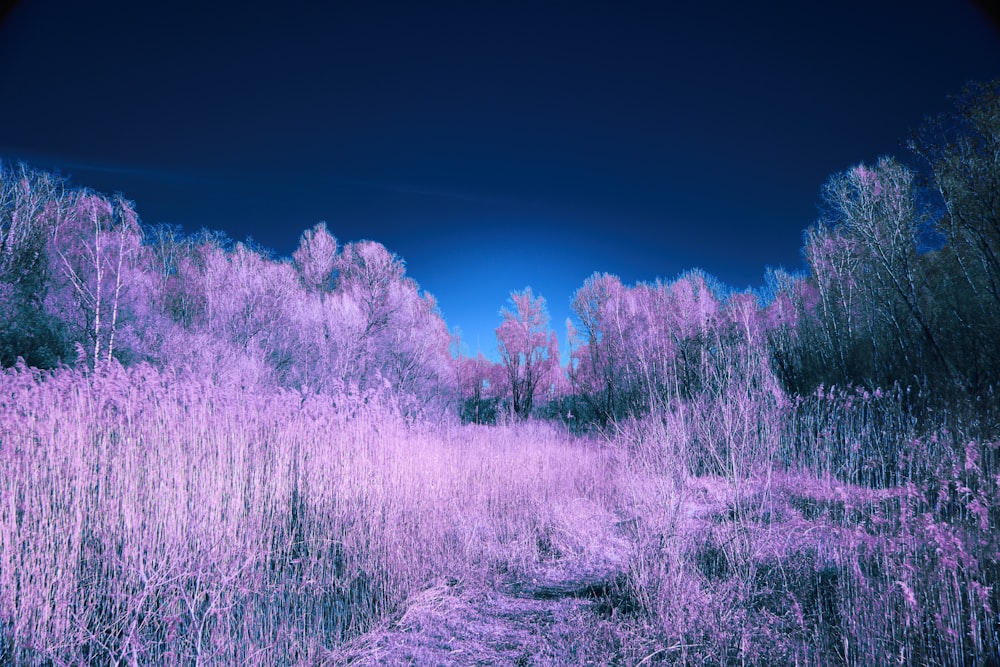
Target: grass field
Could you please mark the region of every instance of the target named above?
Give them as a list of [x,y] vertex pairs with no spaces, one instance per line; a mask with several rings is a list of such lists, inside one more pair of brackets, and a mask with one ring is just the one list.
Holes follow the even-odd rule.
[[[841,391],[780,407],[784,416],[762,432],[750,406],[682,404],[601,435],[573,436],[557,427],[528,421],[492,427],[406,420],[376,395],[331,396],[229,389],[143,367],[112,367],[96,375],[64,370],[45,375],[21,368],[0,374],[0,663],[16,665],[141,665],[514,664],[862,665],[884,664],[997,665],[1000,560],[998,443],[974,439],[980,424],[960,420],[927,434],[895,398]],[[741,459],[741,422],[769,442],[752,444],[756,459]]]

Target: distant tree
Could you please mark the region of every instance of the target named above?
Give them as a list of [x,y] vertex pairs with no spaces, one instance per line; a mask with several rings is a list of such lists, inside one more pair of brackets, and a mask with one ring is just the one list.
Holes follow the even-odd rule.
[[381,374],[390,382],[398,396],[411,398],[420,409],[439,411],[454,400],[454,370],[449,351],[451,338],[433,295],[421,293],[415,281],[408,279],[399,286],[399,307],[394,311],[385,339],[387,343]]
[[602,423],[648,412],[661,402],[679,397],[689,397],[701,391],[704,382],[709,345],[719,307],[708,276],[699,271],[690,271],[671,283],[658,282],[624,286],[617,277],[604,274],[592,275],[577,292],[572,303],[575,324],[571,341],[571,359],[570,377],[576,396],[586,409],[588,416]]
[[21,357],[29,366],[54,367],[69,351],[65,333],[58,319],[49,316],[44,307],[53,269],[46,249],[57,223],[71,202],[63,181],[55,176],[33,170],[22,163],[15,166],[0,163],[0,366],[11,366]]
[[337,289],[351,297],[361,309],[365,319],[364,337],[373,341],[388,324],[393,313],[400,307],[398,289],[404,280],[405,266],[400,258],[386,249],[382,244],[371,241],[359,241],[345,246],[335,265],[338,274]]
[[684,274],[668,286],[659,288],[668,304],[669,325],[663,335],[672,338],[672,362],[670,366],[673,377],[672,382],[666,385],[675,397],[690,397],[696,395],[703,390],[706,380],[706,371],[711,355],[711,347],[721,308],[719,295],[724,291],[717,279],[699,270],[692,270]]
[[13,168],[0,162],[0,277],[9,284],[16,284],[21,289],[31,292],[39,291],[49,268],[45,264],[45,244],[53,230],[53,219],[60,208],[67,206],[64,183],[51,175],[33,171],[22,163]]
[[944,202],[946,209],[939,228],[959,256],[964,276],[971,286],[996,302],[1000,302],[1000,78],[987,83],[970,84],[955,99],[956,111],[930,119],[910,143],[910,148],[930,166],[934,185]]
[[456,360],[456,377],[461,405],[460,409],[462,419],[467,422],[478,423],[491,423],[495,421],[497,400],[496,392],[497,388],[491,380],[495,374],[492,363],[481,352],[475,357],[458,356]]
[[173,224],[161,223],[144,227],[144,240],[150,249],[150,270],[160,276],[167,277],[177,273],[181,259],[189,253],[192,243],[191,238],[185,235],[181,226]]
[[[883,158],[875,166],[859,165],[830,179],[824,188],[824,198],[829,207],[828,221],[835,231],[831,239],[841,238],[856,265],[845,268],[841,286],[857,281],[866,298],[858,305],[866,311],[861,323],[870,323],[876,374],[883,379],[905,373],[920,379],[936,375],[958,381],[960,374],[953,361],[953,351],[946,349],[941,338],[943,323],[936,320],[941,309],[934,299],[936,293],[927,283],[927,257],[919,254],[921,230],[927,220],[927,212],[918,202],[913,172],[893,159]],[[853,381],[871,382],[875,377],[853,377]]]
[[856,380],[872,373],[871,365],[876,356],[873,347],[876,343],[870,318],[874,311],[863,309],[868,296],[861,267],[863,258],[859,244],[842,229],[821,223],[807,229],[803,253],[809,265],[818,298],[816,306],[817,321],[814,351],[819,358],[818,363],[831,371],[819,373],[826,376],[824,381],[842,384]]
[[361,312],[350,298],[334,292],[334,278],[338,257],[337,241],[322,222],[302,234],[298,247],[292,256],[293,265],[302,286],[282,305],[289,324],[279,332],[282,363],[281,379],[284,384],[316,390],[329,390],[350,381],[348,369],[359,348]]
[[625,349],[624,318],[620,317],[622,300],[625,289],[617,275],[595,273],[587,279],[574,296],[571,306],[576,321],[571,338],[571,356],[570,377],[576,391],[591,413],[602,423],[619,416],[621,404],[623,400],[627,350]]
[[955,333],[948,342],[950,351],[961,354],[964,373],[972,385],[981,388],[1000,381],[1000,83],[1000,79],[989,82],[969,84],[954,100],[954,111],[928,120],[910,143],[910,147],[931,170],[931,184],[945,206],[936,229],[945,240],[944,246],[934,254],[931,271],[946,312],[953,314],[951,328]]
[[323,291],[332,288],[332,280],[337,258],[337,241],[327,230],[325,223],[321,222],[303,233],[298,248],[293,254],[294,265],[300,277],[307,288],[313,291]]
[[820,346],[816,341],[808,337],[817,330],[815,323],[815,287],[804,274],[793,274],[781,269],[768,269],[765,275],[765,305],[761,316],[765,328],[773,371],[788,394],[807,394],[821,381],[814,376],[816,364],[810,359]]
[[558,368],[559,351],[556,335],[549,328],[549,318],[544,298],[534,296],[530,287],[520,292],[513,292],[510,297],[511,308],[504,308],[501,312],[504,321],[496,331],[502,366],[506,372],[511,401],[511,408],[517,416],[524,418],[530,415],[536,391],[541,383],[549,379],[554,367]]
[[118,196],[111,200],[86,190],[76,194],[56,225],[48,245],[49,262],[53,267],[53,288],[46,296],[46,309],[72,328],[74,340],[88,349],[91,362],[95,367],[103,361],[110,361],[115,352],[125,292],[129,287],[129,275],[140,269],[138,261],[141,255],[141,230],[132,203]]

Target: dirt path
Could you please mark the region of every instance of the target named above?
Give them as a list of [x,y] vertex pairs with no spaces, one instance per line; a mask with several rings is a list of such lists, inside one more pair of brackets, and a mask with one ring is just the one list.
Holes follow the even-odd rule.
[[455,580],[434,586],[411,599],[404,614],[399,619],[352,642],[335,656],[335,663],[359,666],[428,665],[432,666],[505,665],[614,665],[635,664],[643,645],[629,628],[629,601],[625,576],[631,544],[623,537],[616,537],[584,556],[560,559],[539,566],[530,573],[492,588],[471,587]]

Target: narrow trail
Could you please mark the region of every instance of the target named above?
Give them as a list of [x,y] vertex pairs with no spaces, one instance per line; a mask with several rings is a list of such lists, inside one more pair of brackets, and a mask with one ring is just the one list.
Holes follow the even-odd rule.
[[627,594],[627,570],[632,544],[617,528],[599,547],[575,557],[561,558],[537,565],[530,572],[491,587],[469,586],[455,580],[440,583],[411,598],[402,617],[351,642],[335,655],[333,663],[360,667],[416,665],[445,666],[488,665],[524,667],[538,665],[631,665],[637,661],[623,658],[640,646],[628,646],[630,599]]

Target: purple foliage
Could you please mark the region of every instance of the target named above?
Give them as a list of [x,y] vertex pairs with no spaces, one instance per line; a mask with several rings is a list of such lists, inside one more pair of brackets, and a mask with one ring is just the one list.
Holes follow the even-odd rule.
[[[501,312],[504,321],[496,331],[502,367],[506,375],[506,382],[502,385],[509,393],[511,411],[522,419],[531,414],[536,392],[544,394],[556,383],[555,377],[560,372],[558,343],[555,333],[549,329],[549,318],[544,298],[534,296],[530,287],[523,291],[512,293],[510,297],[512,309],[504,308]],[[493,383],[499,388],[501,383]]]

